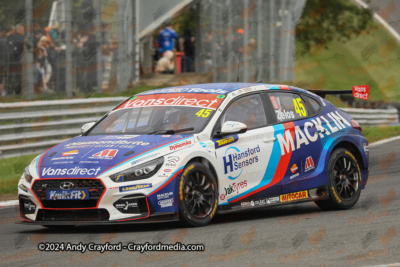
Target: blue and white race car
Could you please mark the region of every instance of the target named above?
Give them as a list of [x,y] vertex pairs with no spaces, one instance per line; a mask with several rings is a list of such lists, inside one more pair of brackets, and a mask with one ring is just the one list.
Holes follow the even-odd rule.
[[368,179],[368,144],[357,122],[317,94],[293,86],[255,83],[222,83],[173,87],[144,92],[127,99],[105,115],[98,121],[82,126],[82,135],[55,146],[36,157],[26,169],[19,182],[18,191],[22,223],[47,226],[74,225],[84,223],[136,223],[180,220],[187,225],[200,226],[208,224],[217,213],[225,213],[314,200],[321,209],[348,209],[355,205]]

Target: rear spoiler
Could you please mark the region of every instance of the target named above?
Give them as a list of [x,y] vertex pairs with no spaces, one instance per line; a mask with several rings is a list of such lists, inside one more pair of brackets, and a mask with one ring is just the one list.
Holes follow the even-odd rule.
[[325,96],[328,95],[338,95],[349,94],[353,94],[353,91],[351,90],[322,90],[316,89],[318,90],[307,90],[323,98],[327,97]]

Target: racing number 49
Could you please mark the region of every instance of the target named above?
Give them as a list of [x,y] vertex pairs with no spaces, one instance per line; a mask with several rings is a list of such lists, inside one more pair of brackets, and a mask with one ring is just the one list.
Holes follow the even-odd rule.
[[293,101],[296,113],[297,113],[301,116],[300,117],[304,116],[305,118],[306,114],[306,111],[303,104],[301,102],[301,98],[295,98],[297,99],[293,99]]

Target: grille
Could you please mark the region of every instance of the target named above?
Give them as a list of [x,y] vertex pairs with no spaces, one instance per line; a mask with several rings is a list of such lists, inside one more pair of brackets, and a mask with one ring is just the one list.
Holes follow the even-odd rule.
[[[38,180],[33,184],[32,189],[42,204],[44,208],[91,208],[96,207],[99,200],[105,189],[101,181],[97,179],[47,179]],[[46,200],[46,190],[61,190],[60,184],[66,182],[70,182],[75,185],[73,189],[89,189],[89,200]]]
[[109,214],[107,210],[103,209],[91,209],[87,210],[39,210],[36,221],[105,221],[109,220]]

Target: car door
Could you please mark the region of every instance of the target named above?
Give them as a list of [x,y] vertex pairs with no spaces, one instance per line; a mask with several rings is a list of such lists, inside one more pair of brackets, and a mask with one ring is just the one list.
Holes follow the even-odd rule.
[[[275,138],[272,126],[268,126],[268,121],[266,113],[266,104],[261,97],[259,93],[253,93],[248,95],[238,97],[232,100],[220,117],[215,127],[212,141],[215,143],[217,164],[220,169],[219,178],[220,204],[236,204],[240,205],[244,200],[257,198],[265,194],[262,187],[271,182],[266,180],[270,178],[266,173],[267,167],[270,160]],[[242,122],[248,126],[248,130],[244,133],[219,137],[215,135],[221,128],[222,124],[227,121],[231,121]],[[270,185],[269,194],[279,194],[280,190],[280,184]]]
[[[277,92],[267,92],[268,99],[271,103],[270,107],[270,112],[274,114],[276,123],[273,127],[275,128],[275,135],[280,152],[280,164],[279,168],[282,187],[282,194],[304,190],[311,187],[310,181],[316,169],[322,149],[322,144],[320,139],[318,130],[314,123],[316,118],[313,117],[318,111],[298,93],[283,91]],[[303,197],[307,194],[298,194],[299,197]]]

